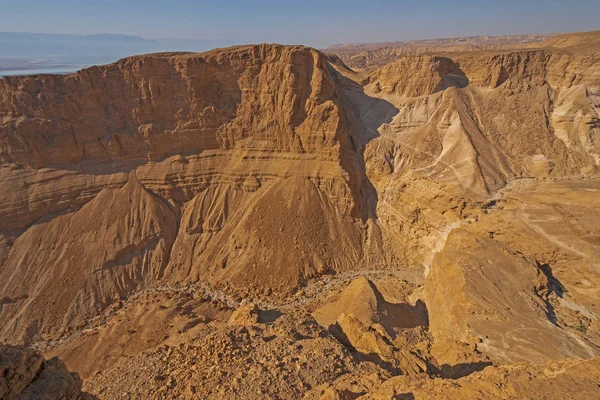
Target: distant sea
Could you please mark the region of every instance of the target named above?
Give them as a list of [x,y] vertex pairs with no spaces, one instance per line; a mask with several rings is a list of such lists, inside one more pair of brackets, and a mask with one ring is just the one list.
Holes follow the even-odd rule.
[[66,66],[56,67],[40,68],[16,69],[0,70],[0,78],[4,76],[23,76],[27,75],[50,74],[56,74],[61,75],[73,73],[92,65],[64,65]]

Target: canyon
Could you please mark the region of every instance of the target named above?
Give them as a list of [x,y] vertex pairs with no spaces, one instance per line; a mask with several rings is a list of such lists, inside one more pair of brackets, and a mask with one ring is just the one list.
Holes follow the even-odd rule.
[[237,46],[200,53],[160,53],[136,56],[69,74],[0,78],[0,343],[0,368],[8,378],[0,382],[0,398],[34,398],[43,390],[67,398],[255,398],[259,399],[598,398],[600,392],[600,107],[600,31],[560,35],[397,44],[337,46],[325,50],[269,44]]

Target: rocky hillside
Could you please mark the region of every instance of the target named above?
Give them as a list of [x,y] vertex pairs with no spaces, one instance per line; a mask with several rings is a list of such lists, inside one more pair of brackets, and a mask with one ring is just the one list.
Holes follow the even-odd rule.
[[0,398],[8,400],[18,399],[22,400],[45,399],[49,400],[58,399],[72,400],[79,399],[89,399],[94,398],[81,392],[82,381],[77,374],[69,372],[61,361],[56,358],[45,360],[39,352],[29,349],[0,344]]
[[595,398],[600,348],[600,244],[600,178],[600,48],[594,45],[597,33],[551,37],[543,46],[520,43],[516,48],[396,55],[359,72],[344,63],[344,56],[334,57],[303,46],[253,45],[195,53],[175,53],[138,56],[64,76],[4,77],[0,84],[0,342],[32,346],[61,359],[84,379],[84,390],[107,400],[126,394],[135,398],[388,398],[392,396],[478,398],[491,391],[497,398],[560,398],[569,382],[576,382],[583,398]]

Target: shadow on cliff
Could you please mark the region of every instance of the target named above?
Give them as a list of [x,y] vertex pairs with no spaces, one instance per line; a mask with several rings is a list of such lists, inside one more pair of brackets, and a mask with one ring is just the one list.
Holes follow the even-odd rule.
[[[378,199],[377,191],[367,176],[364,155],[365,149],[368,143],[379,136],[379,128],[390,123],[399,111],[393,104],[385,100],[369,96],[364,90],[363,86],[357,82],[345,76],[331,65],[331,72],[338,89],[338,94],[344,106],[345,114],[348,125],[349,140],[356,156],[356,161],[351,158],[345,162],[358,170],[356,179],[358,188],[355,197],[358,206],[354,214],[364,220],[377,218],[376,211]],[[353,73],[351,69],[346,67],[348,73]],[[348,165],[343,165],[346,169]]]
[[443,91],[451,87],[462,88],[467,87],[470,83],[470,81],[466,74],[459,66],[454,60],[447,58],[447,72],[443,76],[442,81],[435,87],[431,94]]
[[389,303],[384,300],[379,302],[380,306],[379,308],[380,322],[393,337],[395,336],[395,329],[410,329],[419,327],[429,328],[429,320],[428,311],[426,305],[423,301],[418,300],[414,306],[407,303]]
[[352,135],[358,142],[357,144],[364,146],[372,140],[380,136],[378,130],[382,125],[391,123],[394,117],[398,114],[399,110],[391,103],[382,99],[369,96],[364,90],[362,85],[334,70],[332,74],[340,90],[339,93],[343,102],[351,111],[356,123],[359,125],[353,130]]
[[440,371],[444,379],[459,379],[470,375],[476,372],[481,371],[487,367],[493,365],[493,363],[489,361],[478,361],[480,362],[465,363],[457,364],[452,366],[447,364],[442,365]]
[[[566,290],[563,284],[553,275],[553,271],[550,265],[546,263],[542,263],[537,260],[537,265],[540,271],[543,273],[547,280],[548,284],[548,288],[552,294],[552,292],[558,297],[562,299]],[[552,304],[549,300],[547,295],[545,296],[538,294],[542,299],[546,306],[546,315],[549,321],[555,326],[559,326],[554,306]]]

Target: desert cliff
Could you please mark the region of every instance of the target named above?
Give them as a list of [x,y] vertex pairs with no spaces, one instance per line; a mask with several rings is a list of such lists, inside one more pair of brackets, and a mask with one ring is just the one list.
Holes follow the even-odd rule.
[[74,74],[1,78],[0,87],[0,342],[38,347],[47,357],[56,356],[83,378],[83,390],[99,398],[115,398],[125,393],[134,398],[305,398],[309,399],[442,398],[560,398],[575,383],[583,398],[596,398],[600,347],[600,224],[600,72],[598,31],[466,48],[426,44],[418,51],[344,48],[336,55],[301,46],[249,45],[198,53],[164,53],[130,57],[113,64],[88,68]]

